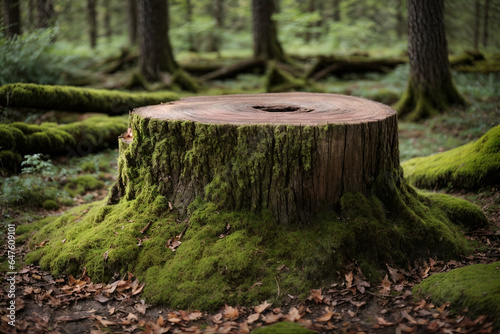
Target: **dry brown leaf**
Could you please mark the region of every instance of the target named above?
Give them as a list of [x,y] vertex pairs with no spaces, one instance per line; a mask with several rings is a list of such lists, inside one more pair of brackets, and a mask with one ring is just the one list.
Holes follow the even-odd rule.
[[132,313],[128,313],[127,317],[125,319],[130,322],[135,322],[139,320],[137,316],[136,315]]
[[103,257],[105,261],[108,259],[109,255],[110,254],[108,254],[111,249],[112,248],[108,249],[104,254],[103,252]]
[[169,312],[167,316],[167,321],[174,323],[178,323],[182,321],[182,320],[176,313],[172,312]]
[[266,300],[265,302],[259,305],[254,307],[254,311],[258,313],[261,313],[273,304],[267,302]]
[[147,307],[149,306],[141,303],[138,303],[134,305],[134,308],[140,313],[144,315],[146,312]]
[[417,321],[411,316],[410,316],[406,310],[405,310],[401,311],[401,313],[402,317],[406,319],[413,324],[417,324]]
[[292,307],[289,312],[286,316],[287,321],[294,322],[300,319],[301,317],[301,316],[298,309],[294,307]]
[[157,325],[162,326],[160,327],[164,327],[165,323],[164,319],[162,315],[160,315],[157,320]]
[[232,320],[236,320],[239,316],[239,312],[238,309],[231,307],[226,304],[223,312],[224,318]]
[[29,295],[33,293],[33,287],[28,286],[24,288],[24,294],[25,296]]
[[102,317],[97,315],[93,315],[92,317],[97,320],[98,320],[101,325],[105,327],[107,327],[113,325],[117,325],[117,323],[112,321],[109,321]]
[[361,293],[365,293],[365,289],[366,287],[370,287],[370,284],[367,282],[363,280],[361,280],[357,282],[356,285],[357,290]]
[[221,320],[223,316],[222,313],[219,313],[217,314],[212,317],[212,321],[217,324],[223,323],[222,322]]
[[356,312],[352,311],[353,310],[348,310],[348,314],[349,314],[351,318],[356,316]]
[[62,240],[63,245],[65,243],[67,239],[66,238]]
[[330,321],[332,317],[335,313],[327,309],[327,313],[320,317],[321,318],[316,319],[317,322],[326,322]]
[[364,302],[359,302],[351,300],[350,299],[351,304],[352,304],[358,308],[360,308],[365,305],[366,305],[366,302],[362,301]]
[[324,297],[322,294],[322,290],[320,289],[312,289],[310,290],[311,294],[308,298],[310,300],[314,300],[316,304],[317,303],[321,303],[323,301]]
[[109,315],[113,315],[115,312],[116,308],[115,307],[111,307],[108,311]]
[[280,318],[279,316],[273,313],[270,313],[266,316],[262,316],[263,320],[268,324],[276,323]]
[[394,324],[395,323],[388,322],[382,317],[376,317],[377,321],[380,326],[393,326]]
[[143,288],[144,288],[145,284],[140,284],[142,285],[138,285],[134,288],[133,289],[132,295],[136,295],[142,292]]
[[260,316],[260,313],[255,313],[248,316],[247,321],[248,324],[251,324],[258,320],[259,320]]
[[353,275],[352,271],[348,272],[350,273],[345,274],[346,284],[347,284],[346,287],[348,289],[352,287]]
[[100,294],[94,296],[94,299],[101,303],[105,303],[109,301],[111,299]]
[[246,334],[250,333],[250,330],[248,326],[247,322],[242,322],[244,323],[240,323],[240,327],[239,328],[238,333]]
[[381,285],[382,289],[380,291],[381,294],[389,294],[391,289],[391,283],[388,279],[388,276],[387,273],[382,281]]
[[399,273],[398,269],[393,268],[391,267],[386,263],[391,279],[393,283],[397,283],[400,281],[404,280],[404,276],[400,273]]
[[69,275],[68,277],[68,281],[70,286],[74,285],[77,281],[72,275]]

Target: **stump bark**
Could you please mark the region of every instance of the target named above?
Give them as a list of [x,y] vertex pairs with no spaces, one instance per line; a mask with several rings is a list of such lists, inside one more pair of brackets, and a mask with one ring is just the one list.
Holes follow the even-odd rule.
[[192,97],[169,103],[135,109],[131,116],[134,148],[122,157],[119,181],[113,192],[111,203],[125,194],[129,200],[139,194],[144,183],[157,186],[160,193],[178,208],[184,210],[198,196],[217,203],[222,208],[231,210],[270,211],[281,224],[308,223],[312,217],[321,212],[338,209],[344,193],[366,192],[377,177],[399,170],[399,159],[396,111],[382,104],[356,97],[331,94],[300,93]]

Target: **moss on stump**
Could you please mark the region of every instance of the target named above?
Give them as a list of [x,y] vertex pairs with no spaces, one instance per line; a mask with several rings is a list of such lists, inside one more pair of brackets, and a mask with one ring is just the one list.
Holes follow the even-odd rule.
[[168,91],[160,92],[143,92],[137,93],[112,90],[84,88],[68,86],[45,85],[17,83],[15,84],[10,84],[0,87],[0,105],[6,107],[14,107],[83,112],[89,112],[102,113],[110,115],[116,115],[127,114],[130,109],[141,106],[162,103],[179,99],[177,94]]
[[407,180],[414,185],[418,187],[431,189],[437,187],[441,188],[448,187],[463,189],[475,189],[487,186],[496,186],[500,185],[500,125],[490,130],[478,140],[448,151],[426,157],[421,157],[412,159],[402,164]]
[[477,264],[455,269],[445,273],[434,274],[413,288],[413,293],[420,297],[424,297],[430,295],[433,302],[440,304],[450,302],[453,309],[457,311],[468,307],[470,317],[482,315],[487,315],[496,321],[495,326],[500,329],[500,262],[496,262],[491,264]]
[[[54,221],[48,222],[34,237],[31,246],[49,238],[48,243],[28,254],[27,261],[37,262],[54,273],[77,273],[84,265],[94,280],[107,280],[116,272],[133,272],[146,283],[145,296],[149,302],[165,304],[177,308],[215,309],[225,304],[254,304],[266,299],[281,299],[287,294],[302,295],[333,280],[342,264],[356,259],[366,275],[376,279],[385,264],[406,265],[421,257],[449,258],[472,251],[458,226],[464,221],[459,212],[468,212],[479,226],[486,221],[483,214],[468,202],[458,199],[447,201],[416,191],[401,176],[397,146],[397,122],[394,110],[376,103],[348,97],[354,108],[350,111],[342,107],[343,96],[314,94],[298,94],[302,102],[298,103],[297,94],[271,94],[241,97],[247,107],[236,111],[227,106],[227,97],[197,98],[182,100],[169,106],[168,120],[154,116],[161,107],[135,111],[130,119],[134,139],[120,141],[119,178],[106,202],[100,202],[74,209]],[[184,120],[177,119],[186,103],[204,105],[202,116],[190,111]],[[301,107],[297,110],[279,113],[273,107],[286,104]],[[334,112],[344,123],[327,125],[328,114]],[[230,113],[215,121],[213,109]],[[367,123],[349,123],[349,117],[361,119]],[[264,122],[255,112],[272,117]],[[204,121],[191,121],[189,117],[206,117]],[[331,97],[337,101],[332,108]]]

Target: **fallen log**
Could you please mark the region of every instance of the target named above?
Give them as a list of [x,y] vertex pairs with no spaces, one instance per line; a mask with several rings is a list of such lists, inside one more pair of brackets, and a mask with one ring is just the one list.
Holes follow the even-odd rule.
[[153,92],[128,92],[112,90],[72,87],[73,86],[57,86],[17,83],[15,84],[10,84],[0,87],[0,106],[6,107],[29,108],[52,110],[58,110],[80,112],[87,112],[102,113],[110,115],[116,115],[125,114],[132,109],[141,106],[155,104],[172,101],[178,98],[177,94],[169,91]]

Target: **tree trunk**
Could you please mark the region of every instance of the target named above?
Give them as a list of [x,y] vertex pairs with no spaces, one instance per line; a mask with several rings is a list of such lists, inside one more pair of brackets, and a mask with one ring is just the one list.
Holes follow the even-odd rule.
[[333,3],[333,19],[335,22],[339,22],[340,20],[340,1],[342,0],[334,0]]
[[138,0],[138,26],[139,48],[139,66],[141,73],[147,80],[154,81],[158,81],[162,79],[161,71],[168,72],[172,77],[172,81],[177,83],[187,90],[193,91],[197,91],[197,84],[188,74],[181,70],[174,58],[169,37],[169,6],[168,1],[162,0]]
[[104,14],[104,19],[103,17],[104,22],[105,36],[110,40],[112,36],[111,19],[111,4],[109,0],[104,2],[105,11]]
[[488,35],[489,31],[488,27],[489,11],[489,0],[485,0],[484,8],[483,27],[483,46],[485,49],[488,45]]
[[191,0],[186,0],[186,19],[188,27],[188,31],[187,35],[188,41],[188,50],[191,52],[196,52],[196,50],[193,33],[192,30],[192,24],[193,10]]
[[[309,42],[316,37],[314,35],[310,30],[316,26],[316,23],[312,23],[314,24],[310,24],[306,33],[305,37],[305,41],[308,42]],[[312,13],[316,11],[316,0],[309,0],[307,11],[310,13]]]
[[402,39],[404,35],[405,31],[404,16],[403,10],[404,12],[404,7],[403,0],[396,0],[396,30],[398,39]]
[[29,0],[28,4],[28,8],[27,13],[28,23],[25,25],[26,29],[27,31],[29,26],[30,31],[35,25],[36,20],[35,19],[36,5],[36,1],[34,0]]
[[89,27],[89,40],[91,48],[95,48],[97,43],[97,13],[96,8],[97,4],[97,0],[87,0],[87,15]]
[[407,90],[399,102],[397,108],[400,116],[412,121],[436,115],[455,104],[465,105],[465,99],[457,91],[452,81],[448,56],[443,13],[444,5],[443,0],[408,0],[407,4],[408,10],[408,49],[410,64],[410,78]]
[[141,72],[147,80],[155,81],[160,80],[160,71],[165,71],[172,74],[180,68],[174,59],[168,34],[169,30],[169,20],[168,1],[162,0],[138,0],[138,22],[139,44],[140,51],[139,60]]
[[135,45],[137,42],[137,1],[135,0],[128,0],[127,3],[127,13],[128,25],[129,39],[130,45]]
[[54,14],[54,12],[52,0],[38,0],[36,1],[37,7],[37,17],[36,24],[37,28],[47,28]]
[[275,23],[272,19],[272,15],[274,11],[274,0],[252,0],[252,12],[253,34],[253,38],[254,56],[257,58],[262,58],[269,61],[271,59],[286,62],[286,58],[277,36],[277,31]]
[[481,8],[480,4],[480,0],[476,0],[474,1],[475,7],[475,16],[474,35],[474,49],[477,51],[479,48],[479,39],[481,18],[480,13],[480,8]]
[[[130,168],[145,168],[144,172],[153,175],[152,184],[157,184],[161,193],[176,207],[185,209],[198,196],[217,203],[219,207],[230,210],[271,211],[279,222],[286,225],[306,223],[317,214],[339,207],[341,196],[347,193],[367,192],[376,178],[399,168],[399,158],[396,114],[390,107],[359,98],[329,94],[287,93],[187,98],[174,103],[140,108],[134,111],[131,120],[134,140],[149,140],[151,150],[158,150],[151,159],[151,153],[143,152],[127,159]],[[140,189],[122,175],[114,192],[123,195],[131,189]],[[135,194],[129,192],[126,196],[134,198]]]
[[21,34],[20,8],[19,0],[3,0],[3,23],[6,28],[5,30],[9,38],[12,38],[17,35]]
[[213,14],[215,21],[215,29],[211,33],[209,42],[208,51],[220,53],[221,42],[221,33],[224,26],[224,4],[223,0],[215,0],[211,6],[211,10]]

